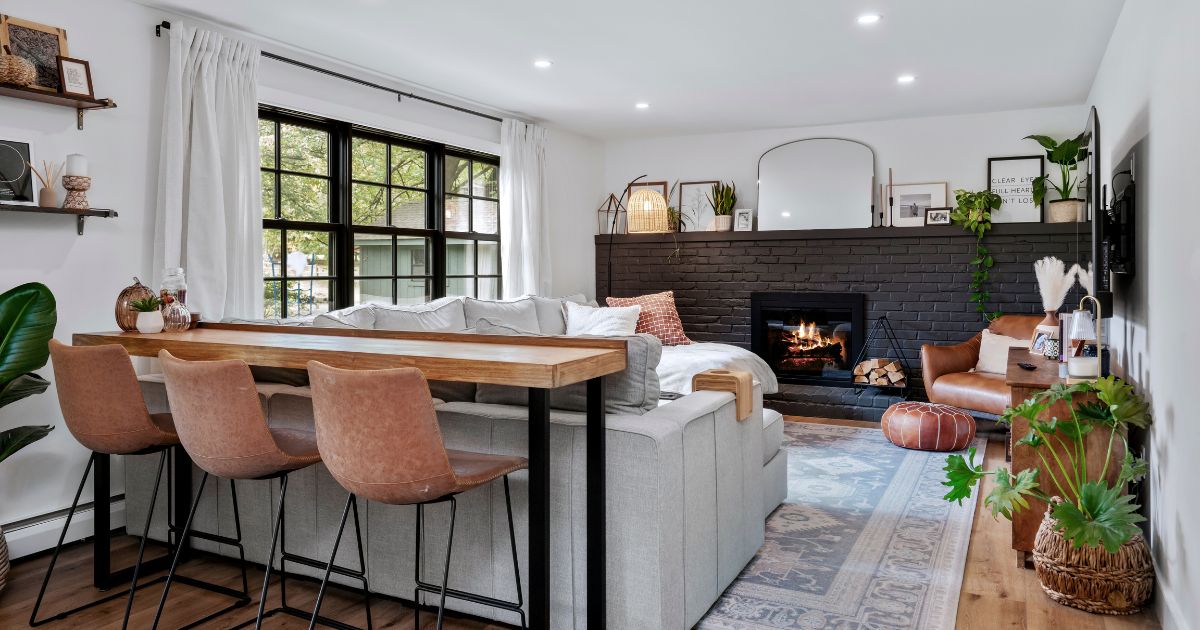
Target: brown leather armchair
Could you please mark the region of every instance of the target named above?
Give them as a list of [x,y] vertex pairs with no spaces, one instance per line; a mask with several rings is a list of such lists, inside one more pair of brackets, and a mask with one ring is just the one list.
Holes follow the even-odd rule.
[[[945,404],[973,411],[999,415],[1011,404],[1011,389],[1006,383],[1005,375],[975,372],[971,371],[978,363],[982,332],[965,342],[950,346],[939,346],[924,344],[921,349],[922,374],[928,398],[932,402]],[[1004,315],[992,321],[988,327],[992,333],[1022,339],[1030,339],[1038,323],[1043,319],[1044,315]]]

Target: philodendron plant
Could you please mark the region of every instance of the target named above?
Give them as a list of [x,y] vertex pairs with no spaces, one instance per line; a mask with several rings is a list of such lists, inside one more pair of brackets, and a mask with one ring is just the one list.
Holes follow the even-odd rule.
[[1058,193],[1061,200],[1074,199],[1074,191],[1077,180],[1074,175],[1079,163],[1088,157],[1088,144],[1090,140],[1090,134],[1085,132],[1074,138],[1060,142],[1048,136],[1042,135],[1031,135],[1024,138],[1035,140],[1046,150],[1048,162],[1059,167],[1058,180],[1052,179],[1050,175],[1041,175],[1033,180],[1033,198],[1035,205],[1041,207],[1047,191],[1047,182]]
[[[39,283],[28,283],[14,288],[0,295],[0,408],[30,396],[44,392],[50,383],[32,372],[45,366],[49,358],[49,343],[56,324],[56,305],[54,297],[47,287]],[[23,426],[0,432],[0,462],[47,435],[54,428],[50,426]]]
[[[1011,520],[1013,513],[1029,507],[1029,496],[1052,504],[1051,513],[1057,529],[1075,548],[1102,546],[1112,554],[1141,530],[1136,524],[1146,519],[1137,513],[1139,507],[1125,491],[1127,484],[1147,475],[1147,463],[1129,452],[1127,434],[1130,427],[1147,428],[1151,422],[1148,403],[1127,384],[1113,376],[1071,385],[1058,384],[1005,411],[1000,420],[1010,424],[1015,417],[1026,418],[1031,430],[1017,442],[1034,450],[1041,465],[1011,474],[1006,467],[987,472],[973,462],[977,451],[972,447],[966,456],[950,455],[945,468],[947,479],[943,484],[951,489],[943,498],[961,503],[984,476],[992,475],[997,483],[984,502],[995,517],[1003,516]],[[1106,454],[1103,460],[1090,466],[1086,455],[1086,436],[1097,430],[1109,431]],[[1071,413],[1068,417],[1043,419],[1052,406],[1064,400]],[[1114,457],[1114,446],[1119,439],[1124,446],[1122,457]],[[1075,397],[1094,393],[1096,400],[1076,403]],[[1110,470],[1118,470],[1114,484],[1109,482]],[[1062,497],[1063,502],[1051,503],[1051,497]]]

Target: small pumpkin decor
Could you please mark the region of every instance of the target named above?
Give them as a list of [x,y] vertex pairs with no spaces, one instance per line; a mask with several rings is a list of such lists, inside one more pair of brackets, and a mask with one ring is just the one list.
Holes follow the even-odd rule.
[[[946,500],[960,502],[971,495],[972,489],[985,475],[995,476],[995,487],[984,501],[994,515],[1011,519],[1013,513],[1030,507],[1029,497],[1045,501],[1049,506],[1035,538],[1034,559],[1036,571],[1044,591],[1057,603],[1095,613],[1123,615],[1137,613],[1153,593],[1154,575],[1150,552],[1138,523],[1144,520],[1127,489],[1128,484],[1147,475],[1148,463],[1130,453],[1126,437],[1130,427],[1147,428],[1151,421],[1148,403],[1127,384],[1113,376],[1071,385],[1058,384],[1005,411],[1000,421],[1010,423],[1017,417],[1028,420],[1031,431],[1017,442],[1033,449],[1042,465],[1011,473],[1005,467],[989,472],[974,464],[975,449],[970,449],[967,456],[950,455],[947,461]],[[1090,462],[1085,455],[1090,436],[1108,444],[1104,460]],[[1069,410],[1069,415],[1050,412],[1055,405]]]
[[134,301],[144,300],[151,297],[156,297],[156,293],[146,286],[142,284],[138,278],[134,277],[133,284],[123,289],[118,296],[115,307],[115,317],[118,325],[123,331],[130,332],[137,330],[137,321],[138,311],[131,306]]

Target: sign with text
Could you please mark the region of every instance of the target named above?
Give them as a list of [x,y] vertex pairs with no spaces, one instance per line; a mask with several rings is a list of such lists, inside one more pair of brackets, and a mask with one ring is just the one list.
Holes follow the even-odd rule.
[[988,171],[989,191],[997,193],[1003,200],[1001,207],[991,215],[994,223],[1042,222],[1042,207],[1033,202],[1033,181],[1044,174],[1044,165],[1042,156],[1019,156],[1015,157],[988,158]]

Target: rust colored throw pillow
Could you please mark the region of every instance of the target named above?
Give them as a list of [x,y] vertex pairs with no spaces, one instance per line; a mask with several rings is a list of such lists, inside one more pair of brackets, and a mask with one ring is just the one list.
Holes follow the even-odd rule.
[[685,334],[675,304],[673,290],[660,293],[628,298],[606,297],[607,305],[611,307],[624,307],[637,305],[642,307],[637,323],[636,332],[649,334],[658,338],[664,346],[692,344]]

